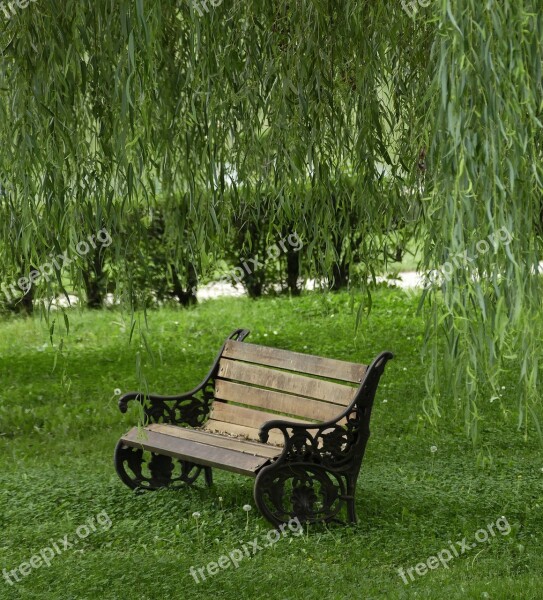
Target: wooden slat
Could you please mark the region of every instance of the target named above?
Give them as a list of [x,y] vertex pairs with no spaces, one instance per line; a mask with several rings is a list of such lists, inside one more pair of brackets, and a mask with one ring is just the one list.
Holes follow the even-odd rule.
[[[251,427],[209,419],[203,427],[204,430],[230,436],[241,438],[246,438],[250,440],[259,441],[259,430]],[[277,430],[272,430],[269,435],[268,444],[276,446],[282,446],[284,442],[284,438],[281,432]]]
[[275,448],[268,445],[245,440],[222,436],[198,429],[198,430],[167,424],[151,424],[146,427],[146,430],[154,431],[160,433],[183,439],[195,441],[209,445],[263,457],[274,458],[279,455],[280,449]]
[[344,406],[348,405],[353,399],[357,389],[346,385],[310,378],[305,376],[232,360],[221,358],[219,366],[218,377],[224,379],[235,380],[242,382],[321,400]]
[[366,365],[322,357],[296,352],[259,345],[229,340],[226,344],[222,355],[224,357],[277,368],[354,383],[361,383],[367,369]]
[[138,427],[134,427],[120,439],[127,445],[136,447],[196,463],[205,466],[217,467],[241,474],[254,476],[255,472],[270,460],[269,458],[256,456],[228,449],[212,446],[189,440],[185,440],[153,431],[144,428],[146,440],[141,438],[142,434]]
[[219,401],[215,401],[212,406],[212,411],[210,417],[216,421],[220,421],[237,424],[253,428],[258,429],[265,423],[271,420],[280,419],[308,425],[311,422],[307,420],[301,420],[293,417],[289,418],[279,414],[275,414],[264,411],[257,410]]
[[341,412],[342,408],[336,405],[321,401],[261,388],[249,386],[217,378],[215,389],[215,398],[266,409],[298,417],[304,417],[318,421],[327,421],[333,419]]

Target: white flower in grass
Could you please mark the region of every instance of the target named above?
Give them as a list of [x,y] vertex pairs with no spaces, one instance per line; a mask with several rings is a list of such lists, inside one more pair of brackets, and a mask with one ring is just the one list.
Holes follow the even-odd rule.
[[122,392],[121,389],[117,388],[114,391],[114,395],[119,396],[120,396]]
[[381,402],[386,403],[389,401],[387,399],[382,399],[384,400]]
[[432,453],[438,452],[436,451],[438,450],[437,446],[434,445],[430,447],[431,454]]
[[[192,515],[196,522],[195,529],[196,527],[196,531],[198,538],[199,541],[200,539],[200,529],[199,522],[200,512],[193,512]],[[202,540],[201,540],[203,543],[203,536],[202,534]]]
[[243,509],[246,513],[247,515],[246,526],[245,530],[247,531],[248,530],[249,520],[249,511],[250,511],[252,507],[250,505],[246,504],[243,507]]

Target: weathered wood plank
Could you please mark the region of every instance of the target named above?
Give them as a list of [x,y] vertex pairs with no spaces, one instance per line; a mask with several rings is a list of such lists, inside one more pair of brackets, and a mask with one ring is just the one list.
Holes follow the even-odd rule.
[[361,383],[367,369],[366,365],[322,357],[296,352],[259,345],[230,340],[226,343],[223,353],[224,357],[277,368],[354,383]]
[[[209,419],[204,426],[204,430],[220,434],[241,438],[246,438],[250,440],[259,441],[259,430],[257,429],[237,424],[229,423],[221,421],[216,421],[213,419]],[[273,430],[269,435],[268,444],[276,446],[282,446],[284,443],[284,438],[281,432],[277,430]]]
[[148,430],[183,439],[190,440],[221,448],[233,450],[261,457],[274,458],[278,456],[281,451],[268,445],[245,440],[222,436],[198,429],[190,429],[168,424],[152,424],[145,427]]
[[249,406],[258,407],[297,417],[305,417],[317,421],[329,421],[339,415],[343,407],[325,402],[285,393],[246,385],[226,380],[216,379],[215,398],[238,403]]
[[278,414],[269,413],[265,411],[257,410],[219,401],[215,401],[212,406],[212,411],[210,417],[216,421],[220,421],[237,424],[253,428],[258,429],[266,422],[277,419],[288,420],[296,423],[311,424],[309,420],[303,420]]
[[145,439],[141,437],[143,431],[135,427],[120,439],[127,445],[189,461],[201,465],[215,467],[246,475],[254,476],[256,470],[268,462],[270,458],[249,455],[241,452],[200,443],[190,440],[184,440],[173,436],[160,433],[144,428]]
[[315,379],[301,375],[276,370],[269,368],[227,359],[221,359],[219,364],[218,377],[241,382],[321,400],[344,406],[349,405],[356,393],[357,388],[337,383]]

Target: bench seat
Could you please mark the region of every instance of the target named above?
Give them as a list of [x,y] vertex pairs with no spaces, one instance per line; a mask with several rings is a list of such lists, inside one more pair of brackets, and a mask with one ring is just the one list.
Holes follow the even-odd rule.
[[211,466],[246,475],[255,476],[258,469],[270,462],[281,454],[282,448],[260,443],[215,434],[201,430],[184,428],[167,424],[151,424],[142,430],[137,427],[132,428],[128,433],[121,437],[121,441],[125,444],[136,448],[140,447],[148,451],[155,452],[206,466]]

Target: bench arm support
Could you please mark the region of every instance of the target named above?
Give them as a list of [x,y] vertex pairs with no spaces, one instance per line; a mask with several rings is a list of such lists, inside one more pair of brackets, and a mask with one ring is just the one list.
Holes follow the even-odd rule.
[[[140,403],[143,408],[146,419],[151,423],[165,423],[195,427],[201,426],[209,414],[214,396],[215,379],[220,358],[224,349],[224,343],[211,368],[202,382],[192,390],[180,395],[166,396],[141,392],[130,392],[122,395],[118,402],[119,410],[123,413],[127,413],[128,402],[134,400]],[[237,329],[231,333],[225,342],[232,339],[242,341],[250,332],[244,329]]]
[[378,383],[387,361],[393,357],[391,352],[383,352],[377,356],[369,367],[351,404],[335,419],[326,422],[306,425],[286,420],[271,420],[262,425],[259,432],[260,442],[267,443],[270,430],[277,429],[284,435],[284,449],[274,464],[286,462],[308,462],[334,468],[350,468],[361,461],[369,434],[369,422],[374,398]]

